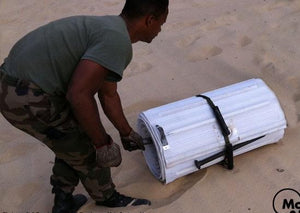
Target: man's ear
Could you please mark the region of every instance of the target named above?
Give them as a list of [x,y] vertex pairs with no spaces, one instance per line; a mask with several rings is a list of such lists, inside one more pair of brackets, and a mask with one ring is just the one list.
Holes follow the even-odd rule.
[[152,25],[155,18],[155,16],[151,14],[147,15],[145,20],[146,22],[146,26],[148,27]]

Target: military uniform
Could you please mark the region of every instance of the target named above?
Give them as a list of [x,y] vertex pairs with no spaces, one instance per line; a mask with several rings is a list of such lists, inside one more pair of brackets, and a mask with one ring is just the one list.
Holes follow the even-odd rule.
[[2,114],[12,125],[36,138],[45,144],[54,152],[56,157],[51,178],[54,192],[57,188],[71,194],[80,180],[92,198],[97,201],[103,201],[112,195],[115,187],[111,178],[110,168],[99,168],[96,163],[96,151],[90,139],[77,122],[72,112],[71,107],[65,97],[70,79],[75,68],[81,59],[88,59],[100,64],[110,70],[106,81],[121,81],[123,71],[129,63],[132,57],[131,44],[125,23],[119,16],[96,17],[92,16],[77,16],[56,21],[41,27],[22,38],[12,49],[0,69],[0,110]]

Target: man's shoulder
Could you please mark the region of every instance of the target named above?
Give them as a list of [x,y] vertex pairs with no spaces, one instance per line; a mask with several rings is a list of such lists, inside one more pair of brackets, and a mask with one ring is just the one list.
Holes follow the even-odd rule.
[[125,23],[121,17],[119,16],[111,15],[107,15],[109,16],[84,16],[84,17],[87,23],[91,23],[93,27],[93,29],[98,30],[105,30],[114,32],[118,32],[123,33],[127,31],[127,28]]
[[61,24],[76,23],[76,22],[81,24],[83,23],[88,26],[93,24],[95,29],[97,25],[102,25],[108,22],[112,22],[115,16],[101,16],[83,15],[76,15],[74,16],[70,16],[54,20],[48,23],[51,24],[56,24],[54,25]]
[[109,42],[110,41],[118,41],[118,43],[127,43],[130,47],[131,43],[127,27],[123,19],[119,16],[86,16],[86,22],[91,27],[88,27],[89,31],[89,33],[91,36],[90,38],[97,40]]
[[122,17],[115,15],[98,16],[86,15],[77,15],[75,16],[71,16],[52,21],[51,23],[57,24],[62,23],[74,23],[79,22],[79,23],[84,25],[87,27],[96,31],[99,30],[110,30],[118,32],[118,31],[122,32],[127,29],[126,25]]

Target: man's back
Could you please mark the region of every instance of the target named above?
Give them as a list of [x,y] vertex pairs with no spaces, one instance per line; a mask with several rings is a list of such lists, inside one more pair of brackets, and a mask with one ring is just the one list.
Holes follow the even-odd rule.
[[[33,31],[25,36],[14,45],[2,68],[5,73],[25,80],[29,80],[35,83],[43,89],[47,93],[55,95],[63,95],[66,93],[69,81],[75,68],[81,59],[88,59],[100,64],[116,74],[112,73],[109,80],[113,80],[117,81],[121,79],[123,71],[130,62],[132,55],[132,49],[130,40],[125,23],[120,16],[74,16],[55,21],[41,27]],[[113,57],[120,55],[124,57]]]

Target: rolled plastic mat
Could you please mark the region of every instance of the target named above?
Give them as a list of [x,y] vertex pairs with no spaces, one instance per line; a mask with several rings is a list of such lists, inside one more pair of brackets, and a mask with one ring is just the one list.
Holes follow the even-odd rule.
[[153,175],[159,180],[167,184],[178,178],[223,161],[226,157],[228,142],[225,141],[224,133],[215,114],[207,100],[201,97],[203,95],[209,98],[217,107],[228,128],[228,137],[233,154],[233,156],[239,155],[262,146],[278,142],[284,135],[284,131],[287,125],[284,113],[276,96],[272,90],[260,79],[252,79],[245,81],[198,95],[144,111],[139,114],[137,124],[139,133],[144,139],[144,143],[146,148],[143,153],[147,164]]

